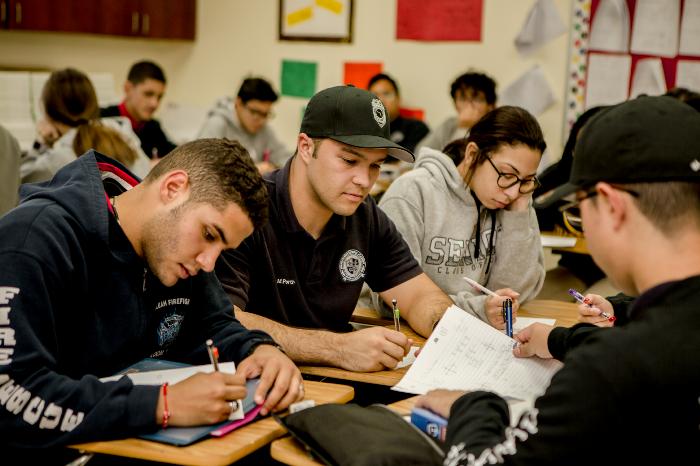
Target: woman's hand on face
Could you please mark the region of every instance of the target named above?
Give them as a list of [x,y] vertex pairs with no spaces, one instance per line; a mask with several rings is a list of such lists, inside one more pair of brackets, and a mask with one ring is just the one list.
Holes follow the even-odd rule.
[[507,206],[506,206],[505,210],[517,212],[523,212],[529,209],[530,202],[532,198],[532,193],[526,194],[521,194]]

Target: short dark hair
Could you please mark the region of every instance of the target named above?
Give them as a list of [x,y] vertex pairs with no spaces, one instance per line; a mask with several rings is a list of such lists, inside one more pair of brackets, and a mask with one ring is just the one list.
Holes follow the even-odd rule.
[[368,91],[372,86],[374,84],[379,81],[384,80],[388,81],[393,87],[396,95],[400,95],[399,88],[395,80],[388,75],[383,73],[378,73],[371,77],[368,83],[367,87]]
[[695,222],[695,228],[700,228],[700,183],[681,181],[661,181],[659,182],[637,183],[627,183],[618,185],[637,194],[634,198],[635,203],[643,215],[657,228],[667,236],[672,237],[674,232],[680,231],[689,220]]
[[238,92],[237,96],[244,104],[251,100],[259,100],[265,102],[274,102],[278,99],[278,95],[273,89],[269,82],[262,78],[255,77],[253,78],[246,78],[241,85]]
[[148,79],[152,79],[166,84],[166,78],[164,73],[160,66],[153,62],[149,61],[141,61],[134,64],[130,69],[127,78],[127,80],[136,85],[141,83]]
[[72,68],[67,68],[52,72],[42,90],[41,100],[46,114],[51,120],[73,127],[79,126],[99,117],[99,106],[94,88],[88,76],[80,71]]
[[475,93],[479,92],[483,93],[487,103],[491,105],[495,105],[497,99],[495,90],[496,84],[492,78],[485,74],[477,72],[467,72],[457,77],[451,85],[450,94],[453,100],[456,100],[457,91],[470,89]]
[[268,217],[268,194],[264,181],[246,149],[237,141],[220,138],[210,138],[197,140],[180,145],[159,162],[150,172],[145,179],[145,183],[153,182],[164,174],[173,170],[181,169],[188,173],[191,186],[191,201],[213,205],[218,210],[224,210],[229,202],[234,202],[247,214],[255,228],[263,227]]
[[492,153],[498,151],[501,146],[506,145],[511,146],[524,145],[542,154],[546,148],[546,143],[541,129],[536,119],[525,109],[513,106],[501,106],[487,113],[471,128],[466,143],[474,142],[478,147],[479,151],[471,165],[465,178],[469,181],[476,167],[485,162],[487,157]]

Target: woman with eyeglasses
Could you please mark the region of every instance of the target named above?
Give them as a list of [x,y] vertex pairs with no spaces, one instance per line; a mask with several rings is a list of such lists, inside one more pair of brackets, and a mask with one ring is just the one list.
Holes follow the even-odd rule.
[[[520,302],[535,297],[542,286],[545,274],[543,255],[536,216],[532,204],[532,193],[539,184],[535,174],[546,145],[539,125],[531,114],[519,107],[506,106],[490,111],[473,126],[467,138],[449,143],[442,152],[428,148],[422,148],[413,170],[395,180],[381,199],[380,206],[394,222],[425,271],[460,307],[496,328],[504,329],[502,306],[506,298],[512,299],[514,314]],[[499,296],[483,295],[468,284],[462,277],[469,277],[494,292]]]

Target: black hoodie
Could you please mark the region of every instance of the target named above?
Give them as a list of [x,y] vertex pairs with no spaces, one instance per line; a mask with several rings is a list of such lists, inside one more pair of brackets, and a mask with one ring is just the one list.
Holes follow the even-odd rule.
[[50,182],[22,186],[22,203],[0,220],[0,435],[4,445],[17,448],[42,447],[129,436],[157,429],[155,417],[159,386],[134,386],[126,376],[117,382],[101,383],[97,377],[109,376],[144,358],[155,357],[195,364],[208,363],[204,341],[211,337],[217,344],[223,360],[241,361],[258,343],[274,343],[266,333],[246,330],[233,316],[232,307],[213,273],[202,273],[167,288],[160,283],[133,249],[108,207],[108,198],[139,182],[122,165],[91,150],[59,171]]

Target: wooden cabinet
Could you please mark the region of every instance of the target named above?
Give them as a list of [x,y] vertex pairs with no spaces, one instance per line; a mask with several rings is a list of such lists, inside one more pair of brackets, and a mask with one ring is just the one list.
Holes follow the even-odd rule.
[[196,0],[15,0],[0,0],[0,29],[71,32],[165,39],[195,40]]

